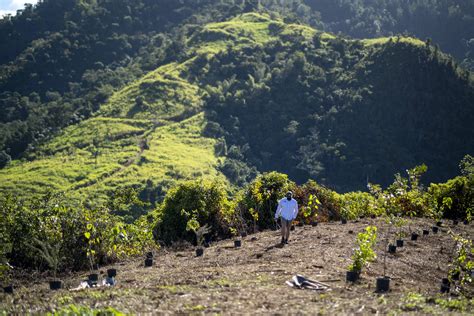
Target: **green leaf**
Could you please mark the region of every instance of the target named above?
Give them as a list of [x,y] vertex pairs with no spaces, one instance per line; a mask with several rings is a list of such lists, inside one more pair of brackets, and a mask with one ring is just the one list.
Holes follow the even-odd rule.
[[91,235],[90,232],[85,232],[84,235],[86,239],[90,239]]

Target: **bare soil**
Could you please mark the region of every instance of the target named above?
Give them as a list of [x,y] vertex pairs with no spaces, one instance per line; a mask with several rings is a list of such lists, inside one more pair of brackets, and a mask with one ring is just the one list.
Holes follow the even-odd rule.
[[[234,248],[232,239],[214,243],[206,249],[203,257],[195,257],[194,248],[190,247],[183,250],[162,249],[155,256],[154,267],[144,268],[144,259],[137,259],[113,265],[118,270],[117,285],[113,287],[70,291],[88,277],[87,272],[62,277],[65,289],[55,292],[49,290],[47,279],[35,277],[35,281],[17,280],[15,295],[0,294],[1,312],[17,314],[53,312],[71,304],[93,308],[112,307],[124,313],[143,314],[197,313],[238,314],[319,314],[339,315],[344,314],[474,314],[474,300],[462,300],[463,307],[450,309],[434,299],[439,297],[450,303],[451,296],[439,294],[441,279],[447,275],[454,248],[454,242],[447,232],[451,230],[473,238],[473,225],[452,225],[446,221],[438,234],[431,232],[432,221],[425,219],[414,219],[404,230],[407,234],[404,248],[397,248],[396,254],[386,254],[386,275],[391,278],[391,292],[384,294],[375,293],[376,278],[383,275],[383,266],[387,235],[390,242],[395,242],[395,235],[381,219],[362,219],[345,225],[338,223],[321,223],[316,227],[306,226],[297,228],[291,234],[289,244],[281,248],[279,231],[267,231],[242,238],[242,248]],[[357,233],[369,225],[378,226],[376,251],[378,259],[362,271],[361,280],[354,284],[345,282],[345,276],[353,250]],[[294,289],[284,283],[296,274],[301,274],[307,277],[330,285],[332,291],[322,292]],[[409,240],[409,229],[415,230],[421,235],[421,229],[430,229],[429,236],[420,236],[417,242]],[[421,300],[411,297],[409,293],[420,293],[425,299]],[[103,277],[108,267],[104,267],[101,271]]]

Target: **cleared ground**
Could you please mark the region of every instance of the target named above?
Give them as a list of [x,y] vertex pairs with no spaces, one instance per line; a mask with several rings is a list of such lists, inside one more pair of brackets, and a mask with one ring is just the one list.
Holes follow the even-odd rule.
[[[278,313],[329,314],[473,314],[474,302],[439,294],[441,278],[446,277],[455,243],[446,231],[451,230],[473,238],[473,225],[452,225],[446,222],[439,233],[420,237],[417,242],[405,240],[405,246],[386,256],[387,275],[391,277],[391,291],[385,295],[375,294],[375,278],[383,274],[383,261],[386,237],[389,232],[390,241],[394,243],[394,234],[382,219],[363,219],[346,225],[338,223],[322,223],[315,227],[296,227],[291,236],[289,245],[279,246],[279,233],[272,230],[244,237],[241,249],[234,249],[232,240],[221,241],[206,249],[203,257],[196,258],[193,247],[178,249],[162,249],[155,256],[155,265],[151,268],[144,268],[142,259],[133,260],[115,265],[118,270],[118,284],[112,288],[87,289],[75,292],[67,290],[52,292],[48,289],[47,278],[43,275],[31,275],[18,280],[16,292],[13,296],[0,294],[3,312],[21,314],[26,312],[41,313],[57,311],[72,305],[96,309],[111,307],[125,313],[233,313],[256,314]],[[345,283],[345,273],[349,265],[356,234],[370,224],[378,227],[377,260],[364,270],[358,283],[352,284]],[[332,290],[324,293],[293,289],[284,283],[297,273],[330,285]],[[66,288],[70,289],[79,285],[80,281],[86,278],[87,273],[62,276]],[[432,221],[418,218],[405,227],[403,231],[427,229],[432,226]],[[105,273],[107,266],[100,273]]]

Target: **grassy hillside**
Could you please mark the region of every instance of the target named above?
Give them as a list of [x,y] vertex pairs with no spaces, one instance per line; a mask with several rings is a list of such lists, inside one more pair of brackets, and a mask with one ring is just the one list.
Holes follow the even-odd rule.
[[90,206],[100,206],[117,187],[129,186],[142,189],[147,186],[151,188],[165,190],[178,180],[199,177],[223,177],[216,169],[218,162],[214,148],[216,140],[200,136],[204,122],[202,113],[178,123],[167,123],[138,120],[98,117],[68,128],[50,142],[46,144],[35,153],[35,159],[29,162],[16,161],[6,169],[0,170],[1,192],[14,194],[26,199],[51,191],[63,191],[72,201],[85,203]]
[[[424,162],[428,154],[423,153],[411,161],[405,154],[390,162],[399,147],[416,135],[410,134],[394,139],[374,139],[361,129],[370,107],[383,104],[384,111],[380,120],[394,121],[390,108],[396,104],[401,115],[425,113],[426,109],[417,110],[412,104],[436,99],[426,94],[412,98],[414,92],[387,99],[383,92],[389,87],[402,87],[404,78],[383,71],[384,66],[403,72],[410,67],[414,77],[425,76],[430,72],[448,72],[450,77],[442,79],[452,86],[447,90],[457,94],[445,98],[455,98],[449,110],[457,110],[449,122],[456,122],[461,113],[464,121],[472,117],[469,95],[473,95],[472,83],[449,64],[449,58],[417,39],[406,37],[381,38],[360,41],[343,39],[302,25],[287,23],[265,14],[247,13],[227,21],[207,24],[192,35],[184,44],[188,47],[186,58],[159,67],[113,94],[94,117],[67,128],[49,141],[30,152],[27,159],[14,161],[0,172],[0,192],[17,194],[26,199],[51,190],[62,191],[75,203],[83,202],[90,206],[101,205],[116,188],[125,186],[137,188],[144,199],[153,202],[162,198],[166,190],[176,181],[204,177],[218,177],[236,184],[246,183],[255,168],[262,171],[275,169],[289,174],[301,182],[313,177],[325,183],[346,188],[360,187],[368,176],[377,181],[391,178],[395,171]],[[472,132],[461,125],[436,131],[441,138],[459,135],[457,128],[463,130],[467,139]],[[464,156],[469,145],[460,139],[454,152],[457,159],[445,158],[455,162]],[[369,132],[379,135],[384,127],[377,123]],[[425,84],[433,95],[432,81],[426,80]],[[366,166],[383,164],[384,170]],[[427,128],[415,122],[410,128]],[[424,129],[425,137],[430,137],[432,130]],[[441,147],[427,152],[434,156]],[[380,150],[366,150],[371,146],[379,146]],[[391,63],[400,60],[402,68]],[[435,168],[445,163],[438,159]],[[362,145],[358,138],[368,138]],[[457,108],[464,107],[468,115]],[[438,108],[446,105],[435,103]]]

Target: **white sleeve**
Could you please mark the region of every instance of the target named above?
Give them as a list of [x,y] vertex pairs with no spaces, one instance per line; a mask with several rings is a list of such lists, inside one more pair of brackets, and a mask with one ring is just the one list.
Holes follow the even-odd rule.
[[293,219],[297,219],[296,218],[298,214],[298,203],[295,199],[295,209],[292,211],[294,212]]
[[280,200],[278,203],[277,209],[275,215],[275,219],[277,219],[281,214],[282,207],[281,202]]

